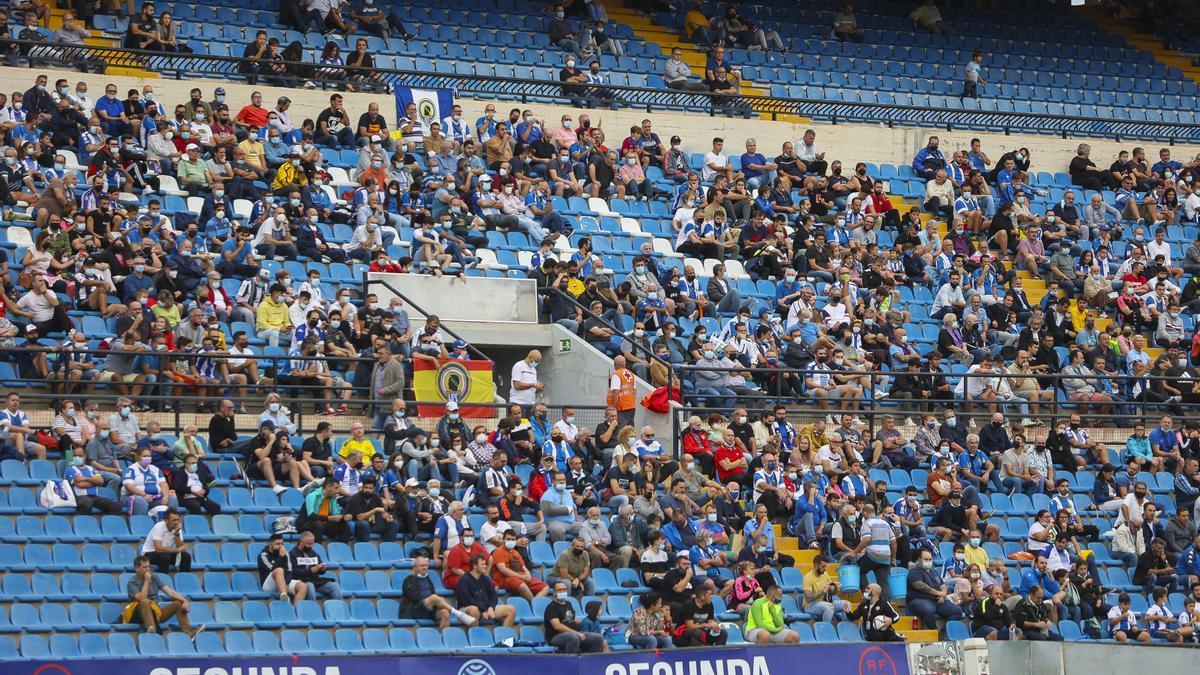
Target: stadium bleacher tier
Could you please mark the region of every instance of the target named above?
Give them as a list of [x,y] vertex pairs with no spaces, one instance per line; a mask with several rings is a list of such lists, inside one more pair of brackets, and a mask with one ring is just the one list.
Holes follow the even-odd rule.
[[[825,9],[801,8],[783,3],[738,3],[741,15],[780,32],[791,52],[734,50],[730,57],[743,76],[777,97],[954,108],[1168,122],[1193,121],[1200,90],[1179,68],[1158,63],[1151,54],[1066,9],[1031,0],[988,12],[986,21],[971,9],[941,7],[942,14],[956,34],[932,39],[912,28],[909,3],[855,2],[857,25],[865,31],[863,43],[839,42],[831,29],[838,2]],[[532,79],[556,78],[562,52],[549,45],[546,14],[527,3],[478,1],[449,18],[440,6],[405,6],[404,18],[416,39],[364,35],[378,68]],[[317,63],[327,39],[318,33],[283,30],[274,3],[259,0],[233,10],[214,3],[157,3],[156,10],[173,12],[181,36],[196,53],[239,57],[259,27],[271,27],[282,47],[296,41],[304,45],[306,61]],[[596,55],[606,76],[613,85],[663,87],[664,52],[623,23],[608,22],[613,35],[626,44],[626,55],[619,59],[607,53]],[[960,100],[962,71],[975,49],[984,52],[987,86],[981,87],[979,99]],[[680,31],[687,6],[675,14],[658,14],[653,18],[659,27]],[[123,34],[128,20],[98,15],[96,28]],[[718,19],[723,13],[723,3],[703,3],[707,16]],[[356,35],[347,40],[330,37],[348,55]]]
[[[869,163],[832,172],[841,148],[820,146],[821,156],[740,153],[746,138],[727,138],[721,156],[687,128],[687,115],[656,115],[650,144],[609,128],[608,146],[634,161],[611,172],[655,189],[644,198],[537,195],[538,173],[519,161],[497,171],[475,156],[447,188],[418,137],[407,152],[308,144],[295,130],[264,151],[219,120],[175,149],[177,178],[141,167],[144,137],[123,138],[108,161],[104,128],[72,128],[78,149],[40,147],[22,115],[53,100],[34,85],[21,108],[0,109],[6,144],[1,239],[7,270],[0,310],[0,386],[14,390],[0,416],[0,660],[203,655],[319,655],[412,652],[496,652],[510,638],[516,651],[551,652],[546,627],[580,618],[590,635],[624,624],[640,636],[658,621],[641,604],[662,601],[676,625],[707,610],[691,598],[711,581],[713,614],[730,645],[794,639],[802,643],[954,639],[1056,621],[1044,639],[1123,639],[1195,643],[1200,635],[1200,539],[1191,520],[1200,490],[1196,317],[1200,263],[1200,160],[1136,157],[1109,170],[1134,177],[1134,186],[1094,191],[1073,184],[1069,156],[965,155],[928,147],[909,163]],[[268,381],[246,376],[247,359],[289,386],[353,384],[355,409],[383,397],[392,376],[371,350],[388,344],[400,364],[465,349],[364,298],[367,269],[424,273],[444,253],[443,272],[557,282],[550,260],[574,261],[564,291],[611,307],[612,325],[584,321],[581,332],[614,330],[663,356],[637,373],[656,385],[678,383],[693,413],[676,439],[608,425],[582,447],[573,420],[554,421],[564,406],[592,403],[548,395],[549,415],[461,419],[380,414],[364,441],[317,425],[359,411],[324,403],[296,430]],[[957,34],[932,41],[909,30],[898,4],[865,3],[857,9],[865,44],[829,42],[830,11],[740,3],[743,14],[782,33],[791,54],[738,53],[746,79],[771,84],[771,94],[940,105],[955,99],[961,68],[974,48],[989,53],[981,108],[1170,120],[1196,107],[1196,84],[1064,10],[1029,1],[979,15],[944,10]],[[369,38],[379,65],[525,78],[559,59],[542,32],[547,17],[519,3],[497,2],[448,17],[437,7],[405,7],[413,40]],[[193,49],[235,56],[258,27],[319,50],[326,38],[281,30],[268,3],[250,0],[237,8],[168,3]],[[215,202],[207,186],[187,186],[189,154],[223,144],[267,163],[241,189],[279,186],[270,205],[249,198]],[[496,597],[516,610],[513,625],[483,625],[461,613],[490,583],[462,577],[475,552],[511,572]],[[629,54],[619,63],[600,57],[616,84],[661,86],[662,50],[626,25],[614,25]],[[221,395],[197,393],[196,384],[238,395],[237,435],[213,443],[151,410],[168,399],[200,425]],[[237,236],[280,248],[301,235],[362,255],[342,262],[306,246],[298,254],[239,259]],[[170,618],[158,633],[143,630],[155,578],[170,589],[163,612],[187,608],[191,635]],[[517,217],[526,203],[564,216],[557,240],[533,241]],[[716,181],[773,172],[795,176],[760,195],[724,190]],[[47,482],[66,479],[82,508],[44,506]],[[545,120],[544,134],[562,145],[596,131]],[[1012,600],[1013,622],[977,602],[995,585]],[[223,249],[235,258],[219,271],[181,251]],[[281,479],[297,455],[317,472],[334,480]],[[565,600],[540,589],[549,576],[578,580]],[[115,306],[141,301],[146,314],[104,313],[88,288]],[[235,405],[221,403],[210,433],[234,430]],[[184,503],[180,519],[154,507],[168,491]],[[38,353],[68,341],[109,354]],[[387,457],[379,468],[347,464],[365,450]],[[561,303],[546,301],[546,319],[570,327]],[[959,192],[973,173],[991,201]],[[305,551],[296,529],[329,535]],[[123,21],[99,14],[95,26],[121,34]],[[453,483],[446,459],[480,480]],[[507,548],[502,531],[514,526],[531,534]],[[82,374],[46,394],[59,369]],[[440,166],[457,166],[457,148],[441,146]],[[126,353],[125,340],[154,345],[175,347]],[[485,174],[496,184],[492,192],[465,189]],[[450,233],[461,239],[458,259],[442,247]],[[106,79],[87,74],[94,105]],[[753,589],[782,588],[777,607]],[[124,205],[126,218],[105,213],[102,201]],[[503,515],[491,522],[482,502],[493,499]],[[1012,379],[993,377],[985,364],[998,362]],[[148,217],[155,202],[173,231]],[[286,90],[263,87],[267,107]],[[477,120],[484,104],[474,101],[463,118]],[[1044,590],[1050,611],[1026,599]],[[371,526],[394,517],[401,532]],[[218,82],[198,82],[205,102]],[[673,644],[702,640],[684,629]],[[686,203],[688,173],[700,188]],[[264,554],[279,529],[285,545]],[[302,207],[326,209],[305,223]],[[718,303],[733,290],[747,303]],[[147,240],[144,265],[131,256]]]

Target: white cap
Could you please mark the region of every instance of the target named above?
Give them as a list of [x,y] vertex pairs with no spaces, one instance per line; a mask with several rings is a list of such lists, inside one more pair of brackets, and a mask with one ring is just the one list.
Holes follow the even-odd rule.
[[186,146],[186,151],[196,150],[200,149],[198,145],[194,143],[191,143]]

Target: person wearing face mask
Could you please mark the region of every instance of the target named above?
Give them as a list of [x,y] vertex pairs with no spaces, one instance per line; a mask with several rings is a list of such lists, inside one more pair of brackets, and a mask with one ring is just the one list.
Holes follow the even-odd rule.
[[573,493],[568,489],[565,472],[555,470],[552,475],[552,486],[540,497],[540,505],[545,518],[547,531],[553,541],[562,540],[566,534],[578,535],[580,527],[577,518],[577,507]]
[[920,618],[925,627],[934,627],[939,618],[948,621],[962,618],[962,611],[960,607],[949,600],[949,594],[944,582],[933,568],[933,557],[929,551],[922,551],[916,564],[909,571],[906,584],[907,588],[906,605],[908,612]]
[[442,579],[446,588],[454,590],[462,578],[471,571],[473,565],[471,561],[478,555],[489,562],[485,568],[485,573],[490,573],[490,559],[488,553],[481,543],[476,540],[475,532],[469,527],[462,530],[458,544],[452,547],[447,551],[442,573]]
[[[104,514],[115,515],[122,513],[120,504],[99,494],[98,487],[106,485],[106,477],[88,462],[84,446],[81,442],[72,442],[70,454],[71,461],[66,470],[63,478],[71,484],[75,496],[76,506],[76,514],[90,514],[94,508]],[[69,409],[73,416],[74,410]]]
[[214,482],[215,478],[207,465],[191,454],[185,454],[180,459],[184,468],[174,470],[171,475],[171,486],[180,505],[190,514],[206,513],[213,515],[221,513],[221,506],[210,497],[208,486]]
[[156,515],[167,508],[178,508],[178,500],[170,491],[162,471],[152,464],[151,450],[145,449],[138,453],[136,462],[128,467],[123,474],[121,497],[123,510],[136,515],[145,515],[153,508]]

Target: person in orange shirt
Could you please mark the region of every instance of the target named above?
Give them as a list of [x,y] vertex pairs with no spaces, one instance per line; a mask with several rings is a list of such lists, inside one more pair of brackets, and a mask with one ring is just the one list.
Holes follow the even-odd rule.
[[493,580],[497,588],[505,590],[509,593],[519,595],[528,601],[547,594],[548,588],[546,584],[532,575],[526,567],[523,559],[517,549],[517,534],[511,529],[503,534],[503,545],[496,548],[492,553],[491,562]]
[[234,120],[234,124],[244,130],[249,127],[253,126],[258,128],[262,128],[268,124],[269,111],[262,104],[262,92],[255,91],[251,95],[251,103],[240,110],[237,114]]
[[616,408],[618,417],[618,427],[634,424],[636,409],[636,398],[635,377],[633,372],[626,368],[626,358],[619,355],[614,358],[614,372],[610,380],[609,389],[607,397],[607,405]]

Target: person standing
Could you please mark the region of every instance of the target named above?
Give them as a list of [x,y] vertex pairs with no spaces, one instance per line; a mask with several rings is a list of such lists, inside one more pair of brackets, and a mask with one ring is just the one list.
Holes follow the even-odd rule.
[[158,572],[165,573],[173,571],[186,572],[191,571],[191,557],[182,533],[182,520],[179,512],[172,508],[168,508],[164,519],[155,524],[150,530],[142,546],[142,555],[152,563]]
[[980,50],[973,51],[971,60],[965,65],[964,70],[965,79],[963,85],[963,90],[960,96],[960,100],[967,98],[978,98],[978,86],[985,83],[981,75],[981,64],[983,55]]
[[538,350],[531,350],[526,357],[514,365],[511,372],[511,385],[509,397],[509,403],[520,404],[527,415],[535,403],[538,394],[544,391],[544,383],[537,380],[537,367],[541,360],[542,356]]
[[624,356],[615,356],[614,361],[614,372],[610,379],[607,405],[616,408],[617,414],[618,428],[634,424],[636,409],[636,397],[635,376],[633,372],[626,367],[626,360]]

